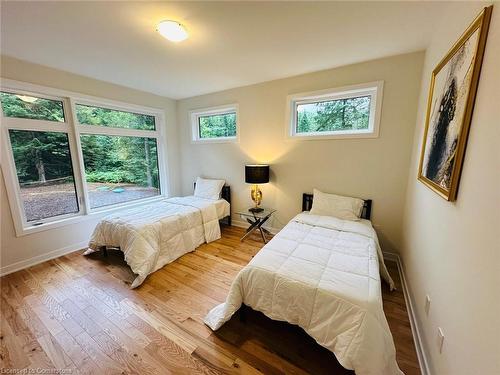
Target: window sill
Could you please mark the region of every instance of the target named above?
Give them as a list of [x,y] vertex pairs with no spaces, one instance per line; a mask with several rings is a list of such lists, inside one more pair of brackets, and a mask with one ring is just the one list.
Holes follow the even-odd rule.
[[287,138],[289,140],[321,140],[344,139],[371,139],[378,138],[379,136],[378,132],[368,131],[370,132],[346,133],[341,132],[335,133],[320,134],[316,133],[308,134],[300,134],[288,135]]
[[86,221],[98,219],[111,213],[156,202],[167,198],[163,195],[156,196],[158,197],[144,199],[133,203],[117,205],[110,207],[103,207],[92,211],[87,214],[82,214],[59,220],[47,222],[39,225],[20,228],[21,229],[16,228],[16,237],[19,237],[62,227],[75,224]]
[[201,139],[192,140],[190,144],[199,144],[228,143],[239,143],[239,138],[237,137],[227,137],[221,138],[223,137],[219,138]]

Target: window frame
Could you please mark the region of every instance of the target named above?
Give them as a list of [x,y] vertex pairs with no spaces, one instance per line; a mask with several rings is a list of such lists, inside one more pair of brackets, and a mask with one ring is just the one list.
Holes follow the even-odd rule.
[[[76,124],[89,130],[94,129],[106,129],[108,128],[134,132],[135,131],[151,133],[152,132],[159,132],[156,116],[157,111],[153,111],[145,107],[141,107],[142,110],[135,106],[129,104],[127,108],[116,104],[114,101],[105,101],[109,104],[103,104],[103,99],[92,99],[80,96],[72,98],[72,110],[75,114],[74,119]],[[155,129],[150,130],[144,129],[137,129],[114,126],[106,126],[82,124],[79,121],[77,116],[76,105],[95,107],[137,114],[147,115],[155,117]]]
[[[0,115],[2,122],[2,138],[5,140],[2,148],[6,154],[2,155],[2,168],[11,211],[17,234],[22,233],[28,228],[35,228],[72,218],[78,217],[83,215],[83,203],[80,198],[82,195],[81,185],[78,180],[79,179],[78,166],[75,159],[77,151],[74,139],[71,135],[72,129],[65,116],[65,122],[50,121],[46,120],[6,117],[3,116],[3,109],[0,104]],[[67,135],[74,180],[76,198],[78,203],[78,212],[55,216],[36,221],[35,223],[28,222],[21,196],[21,189],[18,177],[11,143],[9,130],[17,130],[47,132],[55,132]],[[13,89],[2,86],[1,91],[12,93],[20,93],[28,95],[34,95],[63,102],[63,111],[69,106],[69,102],[63,98],[55,96],[41,95],[31,91]],[[7,168],[3,168],[6,164]]]
[[[384,81],[375,81],[366,83],[295,94],[287,96],[286,127],[286,138],[290,140],[308,140],[335,139],[366,138],[377,138],[379,134]],[[302,133],[297,133],[297,127],[298,113],[297,109],[298,105],[361,97],[370,96],[370,104],[369,125],[367,130],[355,130],[333,131]]]
[[[0,111],[2,142],[1,163],[7,194],[17,237],[76,223],[93,218],[97,215],[161,200],[168,196],[170,189],[170,182],[168,176],[167,144],[166,139],[164,111],[161,109],[136,105],[33,84],[1,78],[0,90],[5,92],[29,95],[62,101],[64,114],[65,122],[7,117],[3,116],[2,105]],[[86,182],[83,154],[80,138],[81,134],[132,136],[151,138],[156,139],[160,190],[160,195],[96,208],[91,208]],[[34,222],[27,221],[20,193],[20,187],[9,135],[9,129],[21,130],[46,131],[66,133],[68,137],[70,156],[73,169],[75,187],[79,209],[78,213],[60,215]],[[151,115],[155,117],[155,130],[140,130],[79,124],[76,114],[76,103],[136,113]]]
[[[239,108],[238,104],[228,104],[223,106],[208,107],[191,110],[188,114],[191,125],[191,143],[195,144],[198,143],[239,143],[240,132],[239,123]],[[199,118],[209,116],[230,114],[235,112],[236,116],[236,135],[228,137],[202,138],[200,137],[199,128]]]
[[[46,99],[51,100],[58,101],[62,102],[63,110],[64,122],[57,121],[37,119],[22,118],[3,116],[3,108],[0,102],[0,114],[3,122],[11,125],[15,125],[20,120],[24,120],[27,122],[35,121],[39,124],[48,125],[56,124],[58,125],[69,124],[65,111],[65,105],[69,104],[65,102],[64,98],[56,95],[51,95],[44,93],[39,93],[22,89],[14,89],[10,87],[6,87],[2,84],[0,88],[0,92],[4,92],[15,95],[19,95],[20,94],[28,96],[34,96],[41,99]],[[2,79],[2,83],[7,80]]]

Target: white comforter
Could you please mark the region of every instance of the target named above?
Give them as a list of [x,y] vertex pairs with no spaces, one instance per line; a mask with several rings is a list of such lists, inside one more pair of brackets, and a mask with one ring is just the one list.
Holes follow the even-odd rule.
[[263,248],[237,276],[232,285],[225,303],[215,306],[205,318],[205,323],[215,331],[222,326],[240,307],[243,303],[275,320],[286,321],[300,326],[321,345],[331,350],[344,368],[355,370],[357,375],[402,375],[396,362],[394,343],[383,310],[381,294],[380,273],[393,286],[384,264],[376,234],[370,222],[365,220],[357,222],[303,213],[298,215]]
[[221,237],[219,222],[215,201],[189,196],[165,199],[148,205],[138,207],[110,215],[102,219],[95,228],[85,255],[98,250],[102,246],[119,247],[124,254],[125,260],[137,276],[130,288],[140,286],[147,276],[157,270],[188,252],[192,251],[202,243],[215,241]]

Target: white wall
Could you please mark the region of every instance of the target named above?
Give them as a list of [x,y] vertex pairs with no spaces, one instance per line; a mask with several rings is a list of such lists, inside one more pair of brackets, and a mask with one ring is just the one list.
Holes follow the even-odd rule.
[[[468,142],[457,201],[450,204],[416,180],[431,71],[485,5],[476,3],[454,3],[449,5],[426,54],[406,199],[401,252],[411,293],[416,306],[417,319],[421,328],[432,373],[441,375],[500,374],[500,209],[499,205],[500,117],[500,4],[496,4],[493,14]],[[437,350],[437,327],[442,327],[446,336],[442,353]],[[429,317],[424,313],[424,302],[427,293],[432,299]]]
[[[159,96],[107,83],[7,57],[1,56],[1,77],[75,92],[129,103],[164,109],[165,113],[168,166],[170,189],[171,195],[178,195],[180,191],[179,149],[177,139],[176,115],[175,101]],[[98,220],[103,215],[96,215],[78,223],[19,237],[16,237],[9,205],[6,193],[3,173],[0,173],[1,236],[0,245],[0,273],[8,272],[59,254],[84,247],[88,240]]]
[[[271,225],[279,228],[300,212],[302,192],[311,192],[314,187],[330,192],[373,199],[373,218],[384,248],[393,251],[399,248],[405,193],[421,76],[423,52],[390,57],[367,62],[239,88],[178,101],[177,110],[181,148],[182,192],[186,194],[192,191],[192,184],[198,175],[226,179],[232,188],[233,210],[244,209],[251,205],[250,186],[244,183],[244,164],[250,162],[270,163],[271,167],[271,183],[260,186],[264,194],[263,205],[277,208],[276,220]],[[384,94],[379,138],[372,139],[286,140],[285,133],[286,96],[291,94],[369,82],[384,80]],[[240,142],[221,144],[192,144],[188,112],[193,109],[228,104],[239,103]]]

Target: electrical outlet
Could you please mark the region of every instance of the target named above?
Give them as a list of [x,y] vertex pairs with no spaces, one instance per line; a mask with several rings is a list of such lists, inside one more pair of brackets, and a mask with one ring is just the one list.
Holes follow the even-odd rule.
[[440,354],[442,351],[444,340],[444,334],[441,328],[439,326],[438,329],[437,341],[438,349]]
[[430,307],[431,301],[430,296],[428,295],[426,295],[425,300],[425,312],[428,317],[429,314]]

